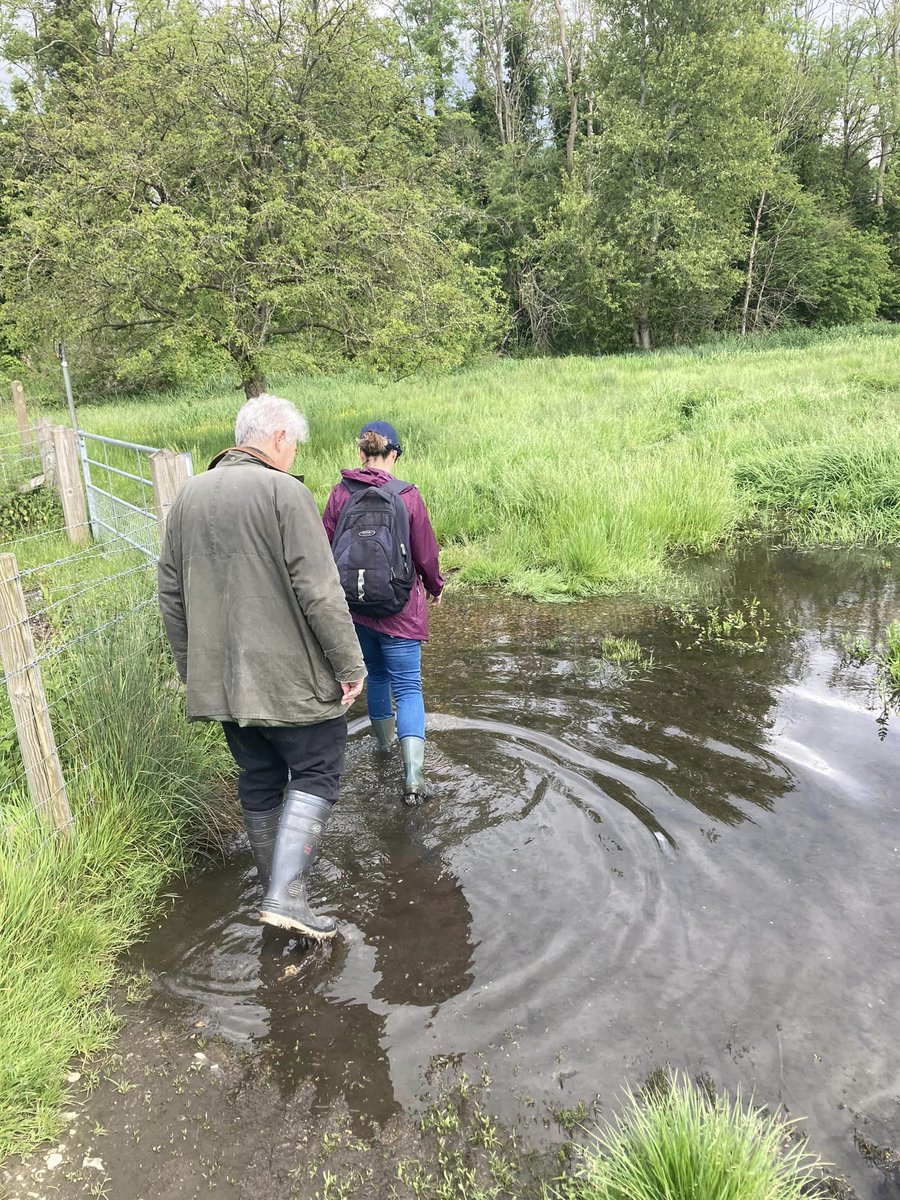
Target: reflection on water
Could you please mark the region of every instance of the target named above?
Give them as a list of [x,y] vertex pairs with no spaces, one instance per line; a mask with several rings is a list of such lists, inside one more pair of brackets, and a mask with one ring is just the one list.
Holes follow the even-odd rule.
[[[880,743],[862,675],[840,669],[839,634],[866,632],[874,641],[899,610],[893,573],[879,556],[758,551],[703,567],[727,598],[758,594],[783,629],[763,655],[679,652],[665,611],[635,601],[557,607],[470,599],[442,611],[427,657],[430,727],[429,764],[438,795],[420,811],[398,805],[399,763],[374,760],[360,720],[351,739],[345,787],[314,882],[317,904],[340,919],[342,934],[334,944],[309,951],[253,920],[259,893],[247,853],[197,879],[142,952],[157,976],[158,997],[266,1058],[286,1091],[311,1080],[321,1106],[343,1095],[360,1122],[379,1122],[418,1099],[427,1062],[436,1054],[486,1055],[499,1114],[510,1119],[599,1094],[608,1106],[621,1086],[667,1061],[808,1117],[813,1142],[871,1200],[888,1194],[853,1148],[852,1131],[864,1122],[872,1140],[897,1144],[900,1061],[896,996],[900,993],[896,731]],[[599,644],[605,635],[635,637],[655,655],[656,669],[617,684],[601,668]]]

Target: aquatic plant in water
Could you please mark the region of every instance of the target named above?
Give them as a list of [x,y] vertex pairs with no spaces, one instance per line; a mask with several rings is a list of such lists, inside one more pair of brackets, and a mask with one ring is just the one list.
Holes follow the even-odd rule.
[[627,664],[633,665],[642,664],[649,666],[653,665],[653,653],[645,653],[639,643],[633,639],[626,639],[610,636],[604,636],[601,641],[600,649],[602,657],[606,660],[621,666]]
[[900,711],[900,621],[894,620],[886,628],[884,640],[872,644],[866,636],[844,634],[839,638],[844,655],[844,664],[859,667],[874,664],[875,670],[874,684],[882,711],[878,719],[879,735],[882,739],[886,736],[890,713]]
[[820,1163],[796,1137],[794,1124],[743,1102],[741,1096],[715,1095],[676,1074],[667,1077],[665,1087],[656,1086],[639,1095],[629,1091],[619,1119],[602,1129],[588,1146],[581,1149],[573,1173],[548,1194],[558,1200],[799,1200],[825,1196],[818,1184]]
[[678,648],[707,649],[718,647],[729,648],[739,653],[762,652],[768,644],[768,635],[762,631],[775,632],[772,615],[763,607],[758,597],[754,596],[738,603],[733,609],[716,606],[705,608],[697,608],[688,604],[678,604],[670,611],[684,633],[683,639],[675,639]]

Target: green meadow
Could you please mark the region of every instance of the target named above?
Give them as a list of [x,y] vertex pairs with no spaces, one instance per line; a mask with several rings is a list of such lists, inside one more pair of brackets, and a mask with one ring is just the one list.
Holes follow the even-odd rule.
[[[431,511],[446,563],[462,584],[493,585],[539,599],[671,586],[671,563],[686,554],[704,553],[746,532],[765,528],[800,542],[836,543],[894,541],[900,534],[900,327],[880,325],[743,343],[727,340],[692,350],[643,356],[492,361],[457,374],[389,383],[354,376],[270,378],[269,389],[294,400],[310,418],[311,436],[296,462],[322,506],[341,466],[354,465],[354,438],[364,421],[378,417],[395,423],[406,445],[397,473],[419,484]],[[208,389],[78,406],[84,428],[119,438],[192,450],[197,470],[232,438],[233,419],[242,398],[231,387],[211,385]]]

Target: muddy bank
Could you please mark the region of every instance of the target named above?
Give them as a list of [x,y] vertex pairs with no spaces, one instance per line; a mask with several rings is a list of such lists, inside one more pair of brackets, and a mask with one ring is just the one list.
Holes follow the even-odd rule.
[[[300,956],[263,934],[253,915],[260,896],[246,850],[194,876],[130,965],[149,972],[149,994],[119,1040],[125,1064],[155,1044],[162,1060],[132,1089],[102,1083],[84,1111],[110,1133],[78,1142],[85,1158],[100,1157],[117,1198],[197,1194],[216,1163],[215,1185],[270,1196],[308,1193],[261,1189],[261,1164],[269,1162],[277,1187],[300,1187],[281,1151],[298,1129],[319,1140],[321,1123],[339,1119],[387,1165],[404,1151],[390,1138],[418,1135],[430,1063],[445,1057],[475,1079],[485,1068],[493,1081],[485,1109],[529,1151],[554,1155],[563,1136],[550,1113],[611,1112],[624,1080],[637,1084],[665,1063],[801,1117],[813,1145],[865,1200],[898,1195],[900,924],[899,728],[892,723],[882,741],[868,675],[843,663],[841,635],[864,633],[874,642],[899,611],[895,564],[881,555],[782,552],[760,547],[735,560],[710,560],[695,569],[720,614],[698,613],[708,637],[668,611],[635,600],[556,607],[466,600],[442,610],[427,658],[432,803],[414,813],[397,804],[400,763],[375,764],[360,721],[351,740],[345,788],[316,877],[316,902],[340,921],[342,937],[328,950]],[[724,617],[757,596],[768,615],[742,648],[716,640]],[[641,653],[621,665],[610,661],[611,639],[634,641]]]
[[[195,1200],[212,1195],[228,1200],[346,1200],[350,1197],[395,1197],[406,1200],[428,1194],[429,1181],[447,1177],[473,1197],[472,1182],[487,1189],[503,1185],[503,1195],[536,1195],[539,1179],[558,1175],[560,1161],[555,1155],[524,1153],[514,1132],[502,1129],[486,1110],[486,1077],[471,1079],[446,1059],[435,1060],[423,1081],[423,1107],[420,1115],[399,1113],[363,1136],[344,1100],[322,1106],[311,1083],[286,1090],[268,1064],[224,1041],[170,1021],[151,1000],[119,1005],[125,1023],[120,1051],[86,1066],[73,1083],[73,1103],[59,1137],[26,1162],[10,1161],[0,1173],[1,1194],[24,1200],[93,1196],[137,1200]],[[290,988],[291,968],[302,955],[285,949],[285,986]]]

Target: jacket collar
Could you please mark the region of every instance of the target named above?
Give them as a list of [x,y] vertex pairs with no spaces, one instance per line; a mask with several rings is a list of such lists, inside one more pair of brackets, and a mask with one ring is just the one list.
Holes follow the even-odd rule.
[[[212,470],[223,462],[234,462],[245,461],[256,462],[268,469],[278,471],[279,469],[269,457],[263,452],[254,447],[246,446],[235,446],[219,452],[210,462],[207,469]],[[302,483],[303,475],[290,475]]]

